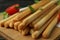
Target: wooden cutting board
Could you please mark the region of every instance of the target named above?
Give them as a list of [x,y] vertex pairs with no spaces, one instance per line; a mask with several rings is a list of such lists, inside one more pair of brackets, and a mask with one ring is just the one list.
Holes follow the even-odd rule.
[[[1,35],[5,38],[9,40],[35,40],[35,39],[33,39],[30,35],[26,36],[21,35],[19,32],[13,29],[3,28],[5,27],[0,27],[0,35]],[[46,39],[42,38],[44,37],[39,37],[39,39],[36,39],[37,40],[56,40],[54,39],[60,35],[60,28],[57,27],[56,26],[51,34],[50,38]],[[2,19],[3,15],[0,15],[0,21]]]
[[[21,35],[18,31],[12,29],[8,29],[3,27],[0,27],[0,34],[5,38],[9,40],[34,40],[31,36],[27,35],[29,36],[25,36]],[[60,36],[60,28],[58,28],[56,27],[53,31],[50,37],[51,38],[45,39],[41,37],[38,39],[36,40],[49,40],[47,39],[52,40],[54,40],[59,34]]]

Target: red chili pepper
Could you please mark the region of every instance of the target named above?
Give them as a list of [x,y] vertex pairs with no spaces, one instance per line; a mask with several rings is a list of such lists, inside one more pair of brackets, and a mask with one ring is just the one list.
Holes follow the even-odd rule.
[[8,15],[12,15],[19,11],[19,4],[15,4],[9,7],[5,10],[8,14]]

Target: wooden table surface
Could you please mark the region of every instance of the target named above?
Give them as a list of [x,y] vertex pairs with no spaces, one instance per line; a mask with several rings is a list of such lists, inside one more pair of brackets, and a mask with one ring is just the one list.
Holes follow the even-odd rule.
[[[21,35],[18,31],[12,29],[8,29],[3,27],[0,27],[0,36],[1,34],[4,38],[12,40],[14,39],[15,40],[34,40],[34,39],[30,37],[32,36],[27,35],[29,36],[25,36]],[[53,31],[49,39],[49,40],[53,40],[54,39],[59,35],[60,35],[60,28],[58,28],[56,27]],[[45,40],[47,39],[43,39],[41,36],[39,39],[36,40]]]
[[[26,36],[22,36],[19,32],[13,29],[3,28],[5,27],[0,27],[0,35],[1,35],[5,38],[9,40],[34,40],[36,39],[33,39],[30,35]],[[36,40],[55,40],[55,38],[59,36],[60,34],[60,28],[57,27],[56,26],[51,34],[50,38],[46,39],[45,39],[41,37],[38,37],[40,38]],[[1,14],[0,16],[0,20],[1,20],[3,16]]]

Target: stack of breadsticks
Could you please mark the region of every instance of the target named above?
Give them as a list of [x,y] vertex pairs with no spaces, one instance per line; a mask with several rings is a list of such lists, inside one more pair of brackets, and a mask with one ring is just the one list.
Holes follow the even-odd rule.
[[29,33],[31,34],[32,38],[38,38],[41,33],[44,38],[45,38],[49,37],[53,29],[57,23],[59,21],[57,20],[58,16],[57,17],[58,13],[57,13],[60,8],[60,5],[57,5],[58,0],[42,0],[40,1],[39,2],[32,5],[31,6],[34,10],[34,12],[32,12],[32,11],[28,6],[24,11],[20,12],[19,12],[13,15],[8,18],[1,21],[0,23],[0,27],[2,27],[9,28],[7,27],[14,29],[18,31],[23,35],[25,35]]

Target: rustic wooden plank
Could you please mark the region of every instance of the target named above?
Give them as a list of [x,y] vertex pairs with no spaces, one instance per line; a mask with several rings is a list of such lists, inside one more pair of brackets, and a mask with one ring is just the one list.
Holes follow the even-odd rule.
[[[26,39],[27,40],[27,37],[28,37],[28,40],[30,40],[32,38],[30,36],[26,36],[22,36],[19,32],[12,29],[8,29],[1,27],[0,28],[0,32],[2,32],[4,36],[5,35],[7,38],[9,37],[13,39],[16,40],[21,40],[19,39],[23,40]],[[34,39],[32,39],[32,40],[33,40]],[[8,36],[8,37],[7,37],[7,36]]]
[[[8,29],[3,27],[0,27],[0,34],[3,36],[5,36],[5,38],[9,38],[9,40],[33,40],[35,39],[31,38],[31,36],[23,36],[17,31],[12,29]],[[60,28],[58,28],[56,27],[53,31],[50,38],[49,37],[50,40],[55,39],[59,34],[60,36]],[[37,39],[40,40],[45,40],[47,39],[39,38],[41,39]]]

